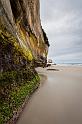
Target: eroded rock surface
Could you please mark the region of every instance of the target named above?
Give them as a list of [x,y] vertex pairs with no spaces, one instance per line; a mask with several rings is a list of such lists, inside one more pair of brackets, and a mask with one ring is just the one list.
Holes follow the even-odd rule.
[[11,42],[12,42],[11,39],[13,40],[13,43],[16,48],[16,46],[19,47],[21,49],[27,59],[31,61],[33,60],[34,62],[34,59],[36,63],[46,63],[46,61],[48,50],[49,43],[45,41],[48,41],[47,37],[46,40],[44,35],[45,35],[41,26],[40,18],[40,14],[39,10],[40,10],[39,0],[0,0],[0,38],[3,38]]
[[39,0],[0,0],[0,124],[4,124],[5,123],[15,114],[19,115],[17,113],[19,109],[23,103],[26,97],[26,96],[30,96],[30,95],[39,85],[39,77],[35,69],[36,66],[45,66],[46,64],[47,55],[48,51],[49,43],[46,34],[42,28],[41,25],[40,18],[40,14],[39,10],[40,10]]

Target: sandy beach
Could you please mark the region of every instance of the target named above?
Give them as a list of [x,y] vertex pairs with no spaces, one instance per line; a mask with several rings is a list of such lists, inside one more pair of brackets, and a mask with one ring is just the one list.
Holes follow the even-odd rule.
[[39,88],[32,96],[21,115],[18,121],[17,120],[17,124],[82,124],[82,66],[60,66],[56,65],[46,68],[38,68],[36,69],[40,75],[44,75],[42,76],[41,77],[41,83]]

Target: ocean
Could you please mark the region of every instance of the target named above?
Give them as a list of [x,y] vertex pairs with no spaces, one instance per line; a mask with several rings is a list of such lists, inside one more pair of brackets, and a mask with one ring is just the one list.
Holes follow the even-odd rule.
[[82,63],[59,63],[56,65],[65,66],[82,66]]

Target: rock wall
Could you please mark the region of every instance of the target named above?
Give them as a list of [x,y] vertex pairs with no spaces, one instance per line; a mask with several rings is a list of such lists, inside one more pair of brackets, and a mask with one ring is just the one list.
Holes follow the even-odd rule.
[[[7,38],[8,41],[10,41],[10,44],[13,40],[13,45],[16,47],[14,48],[18,47],[20,48],[26,58],[30,61],[35,61],[37,63],[46,63],[47,54],[48,52],[49,43],[44,39],[44,34],[41,25],[40,18],[40,14],[39,10],[40,10],[39,0],[0,0],[0,37],[4,37]],[[13,39],[12,41],[9,39]],[[4,36],[5,35],[7,36]]]
[[[0,0],[0,124],[3,124],[8,122],[11,118],[16,117],[18,116],[18,113],[17,113],[20,109],[27,95],[29,99],[29,97],[33,92],[39,85],[39,77],[35,69],[36,66],[44,66],[46,63],[47,56],[49,44],[46,34],[42,28],[41,25],[40,18],[40,14],[39,10],[40,10],[39,0]],[[16,118],[13,119],[16,121]]]

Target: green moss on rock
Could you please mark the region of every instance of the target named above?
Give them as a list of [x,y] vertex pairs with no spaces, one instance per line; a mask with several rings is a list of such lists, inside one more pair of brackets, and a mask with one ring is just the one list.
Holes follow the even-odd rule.
[[31,51],[28,47],[28,49],[24,47],[21,47],[19,43],[16,38],[12,35],[4,28],[1,30],[0,31],[0,42],[3,43],[3,47],[5,45],[6,46],[10,43],[16,51],[17,53],[18,51],[21,55],[22,56],[29,61],[32,61],[33,60],[33,56]]
[[33,59],[34,59],[32,54],[30,50],[25,48],[21,47],[18,41],[15,37],[15,36],[12,35],[6,30],[7,29],[2,27],[2,29],[0,29],[0,124],[4,124],[6,122],[11,118],[13,117],[14,112],[17,112],[19,108],[20,108],[24,101],[26,97],[26,96],[30,96],[30,95],[39,85],[39,77],[37,73],[34,68],[33,63]]
[[19,85],[20,84],[13,84],[14,86],[14,88],[12,88],[8,91],[9,93],[8,92],[6,99],[5,97],[3,101],[1,98],[0,96],[0,124],[4,124],[6,122],[11,118],[12,118],[14,113],[18,111],[19,107],[20,108],[24,101],[27,96],[29,97],[34,90],[39,86],[39,81],[40,79],[38,75],[37,74],[29,81],[22,81],[24,82]]

